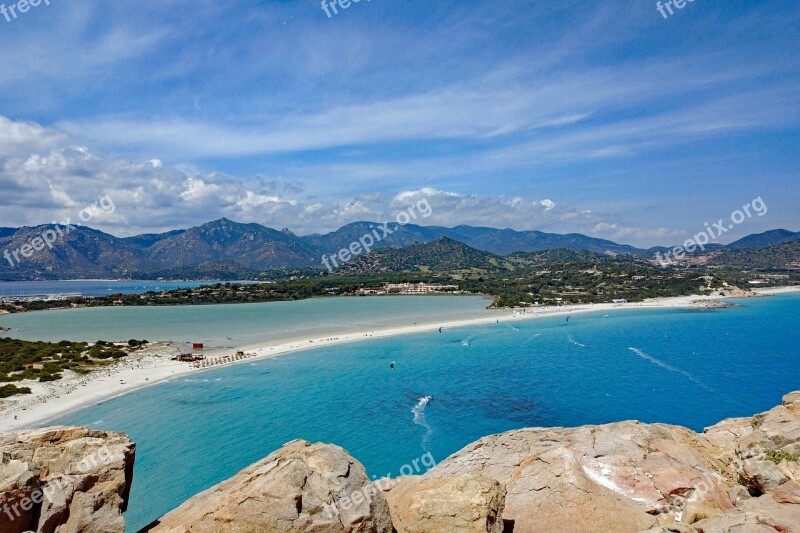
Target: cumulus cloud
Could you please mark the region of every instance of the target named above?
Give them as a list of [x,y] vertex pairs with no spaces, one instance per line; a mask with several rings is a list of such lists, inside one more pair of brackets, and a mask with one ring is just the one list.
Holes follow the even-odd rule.
[[591,235],[614,239],[618,239],[624,242],[653,242],[670,243],[684,235],[684,231],[674,228],[646,228],[632,227],[621,225],[614,223],[602,222],[594,225],[590,232]]
[[274,227],[288,227],[299,234],[330,231],[350,222],[365,220],[380,222],[395,219],[398,213],[424,200],[430,204],[433,214],[423,222],[428,225],[454,226],[464,224],[555,231],[583,231],[598,235],[633,238],[671,236],[669,230],[636,230],[603,220],[591,211],[559,203],[547,197],[534,198],[476,195],[430,187],[389,192],[371,192],[352,197],[319,198],[301,182],[277,179],[266,176],[236,176],[220,172],[206,172],[166,165],[160,159],[140,160],[109,156],[77,143],[69,135],[35,124],[0,118],[0,139],[14,140],[3,145],[0,157],[0,183],[3,187],[4,210],[0,214],[0,226],[36,225],[69,218],[75,220],[80,211],[107,195],[116,205],[115,213],[100,213],[90,221],[93,227],[121,236],[162,231],[199,224],[222,217],[244,222],[255,222]]
[[534,203],[543,207],[547,210],[555,209],[556,205],[552,200],[548,199],[544,199]]
[[433,214],[426,220],[426,224],[449,226],[453,226],[462,224],[521,229],[538,229],[551,227],[561,222],[568,213],[573,213],[572,209],[556,210],[556,203],[549,199],[544,199],[531,201],[518,197],[468,195],[456,192],[439,190],[434,188],[424,188],[414,191],[404,191],[395,195],[388,206],[397,212],[405,209],[410,205],[426,199],[433,209]]
[[6,117],[0,115],[0,157],[9,157],[21,153],[46,151],[68,140],[68,135],[57,131],[45,128],[35,123],[23,121],[13,121]]

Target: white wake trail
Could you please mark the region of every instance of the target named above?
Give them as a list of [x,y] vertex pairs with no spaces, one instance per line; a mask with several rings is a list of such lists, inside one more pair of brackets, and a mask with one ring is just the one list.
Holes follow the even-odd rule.
[[414,423],[425,428],[426,430],[422,443],[423,448],[427,453],[429,441],[433,431],[429,424],[427,422],[425,416],[425,411],[426,407],[433,398],[432,396],[425,396],[420,398],[417,404],[413,407],[411,411],[414,415],[413,420]]
[[573,344],[580,347],[586,347],[586,345],[576,341],[570,336],[572,335],[568,335],[568,341]]
[[690,373],[672,366],[658,359],[635,347],[629,347],[630,352],[631,351],[641,358],[668,371],[682,375],[694,383],[710,392],[716,392],[696,378]]

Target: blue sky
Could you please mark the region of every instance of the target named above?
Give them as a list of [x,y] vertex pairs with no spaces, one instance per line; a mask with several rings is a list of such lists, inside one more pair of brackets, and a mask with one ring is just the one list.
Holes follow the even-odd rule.
[[51,0],[9,22],[0,16],[0,226],[46,223],[73,215],[107,193],[118,209],[93,221],[92,225],[119,235],[186,227],[222,216],[306,233],[330,230],[353,220],[391,218],[415,198],[427,197],[434,209],[430,224],[467,224],[582,233],[642,246],[679,243],[755,198],[762,197],[770,212],[741,224],[722,240],[779,227],[800,231],[800,57],[800,5],[795,1],[696,0],[665,20],[651,1],[574,2],[363,0],[329,19],[318,1],[135,1]]

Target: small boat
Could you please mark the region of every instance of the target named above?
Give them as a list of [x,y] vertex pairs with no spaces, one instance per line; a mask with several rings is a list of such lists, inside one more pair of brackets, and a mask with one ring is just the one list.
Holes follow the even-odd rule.
[[391,362],[390,365],[390,369],[394,370],[395,368],[395,362]]

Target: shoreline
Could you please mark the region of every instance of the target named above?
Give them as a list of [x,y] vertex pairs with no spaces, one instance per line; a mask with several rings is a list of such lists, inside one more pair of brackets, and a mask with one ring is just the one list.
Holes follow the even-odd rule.
[[[695,295],[653,299],[634,303],[611,303],[494,310],[490,316],[453,320],[446,317],[421,319],[421,323],[410,326],[390,327],[368,331],[332,332],[311,338],[307,337],[247,345],[231,349],[249,354],[237,361],[214,355],[208,357],[209,366],[199,368],[190,363],[170,360],[179,351],[174,344],[154,342],[148,350],[130,356],[118,364],[85,376],[67,377],[57,382],[34,385],[35,395],[24,395],[5,400],[0,408],[3,431],[10,431],[43,425],[54,419],[153,385],[167,382],[173,379],[243,363],[263,360],[313,349],[378,339],[436,331],[440,328],[451,329],[542,318],[618,310],[693,308],[704,302],[741,297],[736,295],[732,296]],[[800,293],[799,287],[758,288],[752,291],[757,296],[792,293]]]

